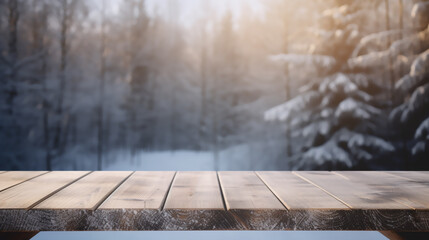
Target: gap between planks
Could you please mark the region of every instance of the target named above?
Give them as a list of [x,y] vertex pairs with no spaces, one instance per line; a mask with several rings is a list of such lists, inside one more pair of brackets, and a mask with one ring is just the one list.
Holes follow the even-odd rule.
[[92,173],[94,171],[91,171],[81,176],[61,187],[48,194],[37,201],[29,206],[26,210],[30,210],[48,198],[52,196],[58,192],[74,183],[83,178]]
[[177,173],[177,171],[175,171],[175,172],[172,179],[170,183],[163,199],[161,203],[160,211],[164,211],[165,205],[169,194],[175,180]]
[[[1,189],[0,192],[1,192],[14,187],[28,181],[40,176],[44,175],[50,172],[51,171],[47,171],[45,172],[44,172],[35,176],[32,177],[24,180],[20,182],[17,183],[5,188]],[[8,172],[6,171],[7,172],[2,172],[4,173]]]
[[310,180],[302,176],[296,172],[294,171],[292,171],[292,175],[293,174],[299,177],[304,180],[320,189],[326,193],[331,196],[345,205],[349,208],[352,209],[353,207],[338,197],[326,190],[317,184]]
[[135,171],[133,171],[126,177],[121,181],[109,192],[103,198],[102,197],[98,203],[96,203],[92,210],[96,210],[101,206],[103,202],[107,200],[119,187],[135,173]]
[[255,170],[254,173],[264,184],[277,199],[287,210],[290,210],[290,208],[285,201],[282,201],[278,195],[274,192],[274,190],[269,187],[269,186],[263,179]]
[[225,212],[226,211],[230,208],[228,207],[227,209],[227,203],[224,192],[222,186],[221,182],[219,178],[219,173],[217,170],[216,173],[218,184],[220,191],[222,201]]

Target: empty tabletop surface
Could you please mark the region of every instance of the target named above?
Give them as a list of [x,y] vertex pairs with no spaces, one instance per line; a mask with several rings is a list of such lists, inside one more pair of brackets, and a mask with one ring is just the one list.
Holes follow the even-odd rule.
[[380,230],[429,231],[429,172],[399,171],[338,171],[334,172],[324,171],[238,171],[166,172],[144,171],[0,171],[0,231],[122,230]]

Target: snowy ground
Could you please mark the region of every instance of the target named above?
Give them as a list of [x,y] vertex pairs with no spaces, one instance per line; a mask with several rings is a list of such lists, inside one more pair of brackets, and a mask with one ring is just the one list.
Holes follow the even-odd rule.
[[105,168],[105,170],[140,170],[163,171],[178,171],[213,170],[214,166],[212,154],[205,152],[179,151],[171,152],[167,151],[165,152],[140,152],[133,157],[126,153],[120,152],[116,153],[116,159],[121,159],[121,161],[116,161]]
[[[175,171],[215,170],[214,158],[214,154],[210,152],[186,151],[182,150],[180,151],[148,152],[143,151],[139,152],[132,157],[128,151],[119,151],[110,154],[107,165],[104,170],[141,170],[164,171],[168,170]],[[279,170],[278,165],[273,159],[277,159],[273,156],[267,155],[276,152],[266,146],[256,145],[247,145],[243,144],[229,148],[220,152],[219,157],[219,170]]]

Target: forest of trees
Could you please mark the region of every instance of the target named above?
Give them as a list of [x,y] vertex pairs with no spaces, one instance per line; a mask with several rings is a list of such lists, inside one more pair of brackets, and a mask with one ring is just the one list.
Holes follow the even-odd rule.
[[[268,162],[278,169],[429,169],[429,24],[429,0],[375,0],[362,1],[344,0],[282,0],[260,1],[264,8],[262,14],[244,6],[239,14],[229,10],[221,12],[213,11],[210,0],[204,3],[193,21],[183,23],[178,5],[181,1],[169,0],[164,10],[149,9],[146,0],[0,0],[0,169],[103,169],[112,162],[119,161],[117,152],[126,152],[133,156],[141,152],[189,150],[213,153],[215,170],[220,157],[227,157],[231,149],[241,149],[241,156],[255,162]],[[85,154],[90,160],[78,161]]]

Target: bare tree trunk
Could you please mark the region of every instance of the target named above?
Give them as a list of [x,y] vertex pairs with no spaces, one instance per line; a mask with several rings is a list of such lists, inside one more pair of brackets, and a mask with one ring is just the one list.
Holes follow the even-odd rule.
[[218,117],[217,100],[218,102],[217,95],[217,84],[218,76],[214,76],[214,82],[211,91],[211,96],[212,104],[211,102],[212,112],[212,141],[213,161],[214,166],[214,170],[217,171],[219,170],[219,148],[218,137],[219,133],[218,128]]
[[106,1],[102,0],[102,10],[101,43],[101,63],[100,78],[99,95],[98,118],[98,135],[97,158],[97,169],[102,171],[102,164],[103,144],[103,109],[104,97],[105,75],[106,70],[105,65],[106,51],[105,20],[105,2]]
[[[177,147],[176,142],[176,123],[178,120],[178,115],[176,110],[177,100],[177,90],[178,88],[177,83],[178,82],[173,80],[170,84],[172,85],[171,102],[171,110],[169,122],[170,126],[170,149],[174,151]],[[172,23],[177,21],[178,19],[178,14],[177,10],[178,8],[177,1],[171,0],[168,2],[169,6],[169,19]],[[177,32],[175,31],[171,34],[173,34],[171,41],[171,46],[176,47],[177,39]],[[177,60],[177,56],[176,49],[173,49],[174,53],[175,54],[171,57]],[[176,67],[176,61],[172,60],[173,66],[171,67]]]
[[171,150],[175,151],[177,146],[176,145],[176,137],[175,139],[176,131],[176,120],[177,122],[176,105],[177,100],[176,91],[176,83],[174,82],[170,83],[173,85],[172,88],[173,89],[171,93],[171,103],[170,105],[171,109],[169,122],[170,134],[170,150]]
[[[399,28],[401,31],[400,36],[401,34],[401,40],[403,37],[403,31],[402,31],[404,27],[403,26],[403,2],[402,0],[398,0],[399,14]],[[401,64],[398,70],[399,72],[399,77],[401,78],[403,75],[403,69]],[[402,52],[399,52],[399,54],[402,54]]]
[[44,139],[45,153],[46,169],[49,171],[53,170],[52,169],[51,156],[50,139],[49,118],[49,104],[47,99],[47,95],[48,91],[47,92],[46,74],[47,64],[46,57],[43,57],[42,62],[42,73],[41,75],[43,83],[42,84],[43,99],[42,103],[43,115],[43,125]]
[[[393,103],[394,93],[394,83],[395,85],[394,76],[392,59],[393,58],[389,57],[388,66],[388,71],[390,83],[390,97],[391,103]],[[390,15],[389,13],[390,9],[389,4],[389,0],[385,0],[385,15],[386,31],[389,31],[390,29]],[[391,41],[389,35],[387,38],[387,47],[389,48],[391,44]]]
[[54,142],[54,147],[58,154],[60,152],[61,143],[62,139],[61,139],[63,123],[63,101],[65,89],[65,71],[67,64],[67,57],[68,49],[67,34],[69,21],[68,20],[68,4],[67,0],[62,0],[62,12],[61,25],[60,48],[61,52],[60,59],[60,82],[58,92],[57,100],[56,117],[57,117],[55,133]]
[[[18,0],[9,0],[8,9],[9,7],[8,31],[9,29],[8,50],[8,56],[12,65],[15,65],[17,58],[18,49],[17,44],[18,39],[17,32],[19,17]],[[16,82],[15,84],[16,78],[16,72],[13,66],[10,74],[9,81],[9,85],[7,101],[8,107],[8,113],[13,116],[14,110],[14,100],[17,95]]]
[[[286,63],[284,67],[285,90],[285,100],[286,102],[290,100],[291,99],[290,92],[290,82],[289,69],[289,65]],[[286,137],[286,153],[287,157],[290,157],[292,153],[291,146],[291,139],[290,135],[291,131],[290,126],[290,121],[288,118],[285,123],[286,125],[286,133],[285,131]],[[285,27],[285,34],[284,39],[285,37],[284,48],[284,54],[287,54],[289,51],[288,32],[289,34],[289,19],[285,13],[284,25]]]
[[201,149],[205,149],[206,140],[206,118],[207,98],[206,94],[207,82],[206,84],[207,78],[206,80],[207,57],[206,44],[205,46],[206,40],[206,33],[205,26],[204,24],[202,36],[203,38],[202,42],[201,55],[201,70],[200,68],[201,74],[201,108],[200,113],[199,130],[198,135],[199,133],[199,148]]
[[[50,137],[50,131],[49,127],[50,125],[49,114],[50,106],[49,108],[49,103],[47,97],[48,93],[47,86],[46,71],[47,73],[47,55],[44,55],[42,59],[41,80],[42,78],[42,91],[43,97],[42,95],[43,123],[44,141],[45,153],[46,169],[49,171],[53,170],[52,169],[51,154]],[[43,39],[42,42],[42,48],[43,48],[45,44]]]

